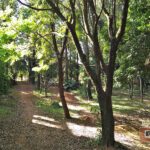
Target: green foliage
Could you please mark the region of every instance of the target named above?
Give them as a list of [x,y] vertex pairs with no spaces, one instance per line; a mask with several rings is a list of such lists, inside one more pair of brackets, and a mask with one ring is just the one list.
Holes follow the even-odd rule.
[[40,99],[39,100],[35,99],[37,100],[36,103],[37,107],[39,107],[39,108],[47,113],[52,115],[56,117],[57,118],[62,118],[63,116],[63,109],[62,108],[57,101],[53,101]]
[[76,90],[77,89],[79,85],[73,80],[67,80],[69,81],[65,81],[64,85],[64,89],[67,90]]
[[7,73],[7,69],[6,64],[0,61],[0,96],[2,94],[6,94],[10,86],[10,78],[8,74]]
[[133,0],[130,4],[128,20],[126,32],[125,37],[125,39],[119,49],[118,58],[118,62],[120,66],[118,70],[115,73],[115,78],[116,84],[118,80],[121,84],[119,85],[124,85],[129,83],[131,79],[132,79],[140,76],[146,80],[149,80],[150,71],[147,70],[149,69],[145,66],[145,62],[148,57],[149,57],[150,53],[150,31],[148,17],[148,13],[149,7],[148,2],[147,0],[141,1],[139,1]]
[[14,110],[16,106],[16,100],[13,99],[12,96],[6,96],[2,95],[4,96],[0,96],[0,118],[5,118],[10,116],[13,115]]
[[2,106],[0,106],[0,118],[5,117],[11,114],[11,112],[10,108]]

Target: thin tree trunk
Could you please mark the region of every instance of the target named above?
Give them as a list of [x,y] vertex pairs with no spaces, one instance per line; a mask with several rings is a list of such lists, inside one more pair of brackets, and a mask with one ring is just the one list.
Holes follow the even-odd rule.
[[64,77],[62,76],[64,76],[63,72],[62,59],[63,58],[58,58],[58,69],[59,83],[59,93],[63,108],[64,112],[66,118],[69,119],[71,118],[68,107],[67,106],[67,105],[64,94],[64,90],[63,83]]
[[33,71],[32,70],[33,67],[35,67],[35,62],[33,62],[33,61],[30,57],[29,59],[29,64],[28,68],[29,74],[29,82],[33,84],[35,84],[35,72]]
[[139,77],[140,83],[140,90],[141,102],[143,102],[143,81],[142,77]]
[[92,83],[90,79],[88,79],[87,88],[88,99],[91,100],[93,99],[92,95],[91,86],[92,88]]
[[129,97],[132,101],[133,97],[133,78],[130,83],[129,81]]
[[71,81],[73,77],[73,75],[72,64],[71,60],[72,61],[71,53],[70,52],[69,63],[69,74]]
[[69,79],[68,69],[69,65],[68,56],[68,49],[66,47],[65,52],[65,62],[66,60],[65,67],[65,80],[68,81]]
[[[89,56],[90,56],[89,45],[89,41],[87,37],[86,38],[86,39],[84,43],[84,50],[87,58],[87,62],[89,66],[90,65]],[[88,99],[91,100],[93,99],[92,94],[92,89],[91,91],[92,84],[91,79],[88,79],[87,84],[87,91]],[[86,76],[88,76],[87,73]]]
[[38,74],[37,85],[37,89],[40,90],[41,88],[41,76],[39,72]]
[[76,82],[79,83],[79,65],[78,61],[79,61],[78,53],[77,52],[76,63]]
[[45,95],[45,97],[49,96],[47,94],[48,84],[48,80],[46,76],[44,87]]
[[133,99],[133,80],[132,78],[131,85],[131,93]]

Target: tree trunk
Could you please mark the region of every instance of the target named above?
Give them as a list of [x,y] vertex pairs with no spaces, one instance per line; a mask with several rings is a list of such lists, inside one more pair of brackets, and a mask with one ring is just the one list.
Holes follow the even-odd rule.
[[73,75],[72,62],[72,60],[71,54],[70,52],[69,63],[69,79],[71,79],[72,81]]
[[65,63],[66,61],[65,66],[65,80],[68,81],[69,79],[68,69],[69,65],[68,56],[68,49],[66,47],[65,52]]
[[140,90],[141,102],[143,102],[143,81],[142,77],[139,77],[140,83]]
[[129,83],[129,96],[132,101],[133,95],[133,80],[132,78],[131,83]]
[[41,88],[41,77],[40,73],[38,73],[37,84],[37,89],[40,90]]
[[88,79],[87,85],[87,89],[88,99],[91,100],[93,99],[92,95],[92,91],[91,90],[92,84],[90,79]]
[[47,94],[48,84],[48,80],[46,76],[45,79],[46,77],[44,85],[45,97],[49,96]]
[[99,92],[98,88],[97,90],[98,99],[99,103],[101,112],[101,116],[102,132],[102,143],[104,147],[104,150],[109,150],[109,148],[113,148],[114,146],[115,141],[114,136],[114,119],[113,115],[112,104],[111,95],[106,95],[104,92],[103,94]]
[[79,59],[78,54],[77,52],[76,63],[76,82],[79,83],[79,61],[78,63]]
[[35,62],[31,61],[33,60],[29,58],[29,64],[28,68],[29,74],[29,81],[30,83],[35,84],[35,72],[33,71],[32,70],[33,67],[35,67]]
[[60,99],[62,103],[63,108],[65,116],[65,118],[70,119],[71,118],[68,107],[67,106],[67,105],[64,94],[64,90],[63,83],[64,77],[62,76],[64,76],[63,72],[62,59],[63,58],[58,58],[58,69],[59,83],[59,91]]

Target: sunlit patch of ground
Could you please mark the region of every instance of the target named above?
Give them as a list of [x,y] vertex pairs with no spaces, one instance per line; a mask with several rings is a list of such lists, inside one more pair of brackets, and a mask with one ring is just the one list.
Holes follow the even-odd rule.
[[[138,98],[137,98],[133,100],[129,100],[127,93],[123,93],[119,94],[116,92],[113,97],[113,105],[115,120],[115,138],[118,142],[128,146],[129,148],[130,146],[132,150],[147,150],[150,148],[145,144],[141,143],[139,135],[139,130],[141,126],[143,120],[144,120],[150,117],[150,102],[149,98],[142,104]],[[67,127],[73,135],[80,137],[87,137],[93,139],[99,135],[99,129],[97,123],[100,118],[99,110],[99,106],[97,102],[95,101],[86,100],[82,98],[78,95],[77,94],[73,95],[72,93],[67,92],[65,96],[66,96],[67,101],[70,112],[72,117],[77,119],[81,121],[80,124],[76,121],[72,122],[66,122],[66,128],[64,126],[62,127],[66,129]],[[53,101],[56,97],[59,101],[58,95],[58,92],[56,88],[51,88],[50,94],[54,99],[47,99],[47,100]]]
[[45,116],[33,115],[32,123],[41,125],[53,128],[62,129],[62,127],[59,123],[59,122],[52,118],[46,117]]
[[98,134],[97,129],[96,127],[92,127],[83,125],[79,125],[71,122],[66,122],[67,126],[72,133],[72,134],[76,136],[80,136],[92,138],[95,138],[97,135]]

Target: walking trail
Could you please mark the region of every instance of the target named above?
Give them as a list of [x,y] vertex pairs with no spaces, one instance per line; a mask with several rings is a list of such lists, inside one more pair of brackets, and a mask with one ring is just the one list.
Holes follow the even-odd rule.
[[[34,101],[35,97],[33,95],[33,90],[31,85],[23,82],[24,83],[19,83],[15,88],[14,92],[13,93],[13,97],[18,99],[18,102],[14,116],[10,118],[6,121],[5,119],[5,122],[0,122],[0,133],[3,132],[0,136],[0,150],[90,150],[94,149],[90,143],[91,139],[85,136],[82,136],[82,133],[86,132],[84,126],[79,124],[80,125],[74,124],[74,121],[64,120],[61,121],[56,119],[46,115],[36,107]],[[78,128],[76,127],[81,126],[83,131],[78,131],[77,135],[74,134],[73,128]],[[90,127],[88,127],[92,129],[94,128]]]

